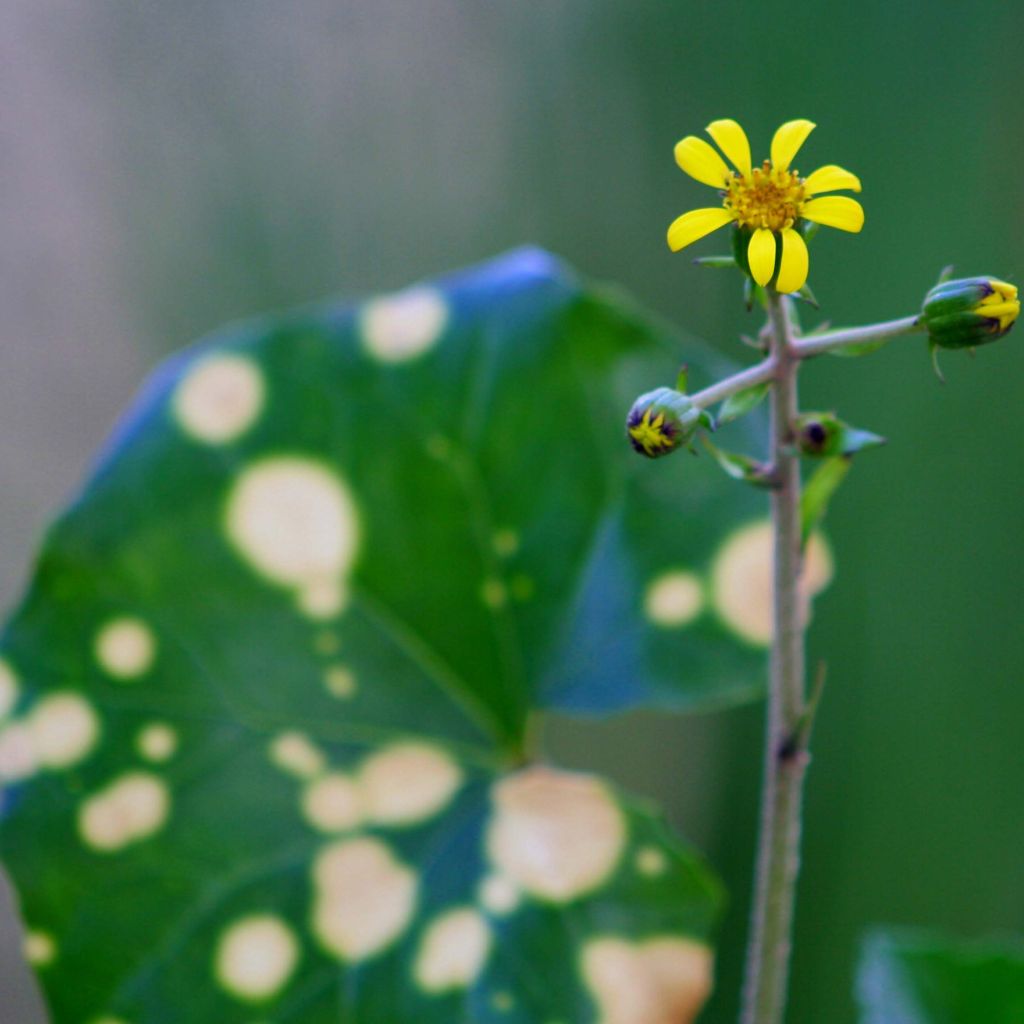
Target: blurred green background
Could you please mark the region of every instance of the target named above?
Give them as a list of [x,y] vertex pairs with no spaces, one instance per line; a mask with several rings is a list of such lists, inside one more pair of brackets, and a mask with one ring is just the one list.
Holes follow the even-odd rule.
[[[846,324],[909,314],[944,264],[1019,280],[1024,263],[1022,5],[939,2],[833,4],[576,0],[511,3],[444,0],[300,0],[288,4],[179,0],[174,4],[8,0],[0,8],[0,600],[14,601],[44,523],[81,478],[90,456],[146,371],[160,356],[229,319],[318,298],[388,288],[531,240],[560,253],[591,275],[616,280],[686,329],[742,360],[735,336],[758,325],[741,307],[735,275],[698,269],[664,246],[671,218],[714,197],[674,168],[672,144],[717,116],[737,117],[763,153],[778,122],[802,115],[818,122],[798,166],[837,162],[862,175],[868,224],[857,238],[824,230],[813,245],[811,282],[830,320]],[[871,359],[818,361],[803,373],[804,405],[838,407],[850,420],[891,437],[890,446],[861,459],[829,520],[840,571],[817,608],[811,651],[830,665],[809,787],[790,1024],[849,1024],[854,947],[869,922],[918,923],[974,934],[1024,929],[1024,756],[1024,646],[1021,628],[1024,404],[1019,399],[1024,362],[1019,333],[1000,346],[944,360],[948,385],[935,382],[921,340],[901,341]],[[724,875],[734,898],[724,929],[718,991],[702,1021],[734,1020],[746,922],[760,760],[761,708],[683,720],[636,716],[607,723],[551,723],[548,741],[564,762],[599,769],[660,800]],[[0,1024],[35,1021],[10,922],[0,944]],[[722,251],[724,235],[697,250]]]

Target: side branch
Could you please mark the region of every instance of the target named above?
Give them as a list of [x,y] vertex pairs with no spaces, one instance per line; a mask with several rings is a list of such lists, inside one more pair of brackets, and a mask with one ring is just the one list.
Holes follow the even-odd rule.
[[[876,343],[884,343],[890,339],[924,330],[917,315],[860,327],[834,330],[801,338],[792,338],[788,346],[789,359],[798,361],[825,353]],[[774,353],[766,359],[689,396],[694,405],[703,409],[715,405],[744,390],[777,379],[778,358]]]
[[792,350],[798,358],[806,358],[826,352],[868,344],[885,342],[895,337],[917,332],[924,329],[919,315],[860,327],[839,329],[796,339],[792,344]]

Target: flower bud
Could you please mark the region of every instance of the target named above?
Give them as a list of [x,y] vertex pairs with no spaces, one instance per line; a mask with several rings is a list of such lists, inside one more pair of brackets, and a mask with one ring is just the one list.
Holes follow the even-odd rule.
[[927,329],[931,343],[935,346],[954,349],[972,347],[996,340],[1008,332],[1013,325],[1020,311],[1017,287],[993,278],[977,277],[942,282],[931,289],[926,295],[920,321]]
[[638,453],[651,458],[656,458],[670,453],[691,440],[702,422],[702,412],[688,397],[674,389],[662,387],[640,396],[632,406],[626,421],[627,434],[633,447]]
[[795,422],[797,446],[802,454],[816,456],[835,454],[844,425],[833,415],[826,413],[806,413]]
[[849,456],[868,448],[886,444],[885,439],[874,433],[854,427],[837,418],[833,412],[808,412],[800,415],[794,422],[795,445],[801,454],[814,457],[827,457],[841,455]]

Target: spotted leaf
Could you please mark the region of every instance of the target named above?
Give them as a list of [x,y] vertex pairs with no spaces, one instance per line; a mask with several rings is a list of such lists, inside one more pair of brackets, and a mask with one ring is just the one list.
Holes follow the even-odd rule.
[[768,633],[766,537],[760,500],[723,480],[707,458],[651,467],[629,451],[621,422],[633,396],[688,362],[696,381],[725,370],[701,348],[677,342],[615,296],[588,287],[547,255],[530,251],[364,303],[330,305],[232,328],[173,359],[155,375],[115,433],[85,488],[48,535],[26,598],[3,635],[0,668],[0,852],[19,890],[28,943],[57,1024],[472,1021],[655,1024],[690,1020],[708,992],[717,884],[651,813],[595,779],[537,767],[526,720],[542,708],[601,712],[641,704],[684,707],[733,700],[758,691]]

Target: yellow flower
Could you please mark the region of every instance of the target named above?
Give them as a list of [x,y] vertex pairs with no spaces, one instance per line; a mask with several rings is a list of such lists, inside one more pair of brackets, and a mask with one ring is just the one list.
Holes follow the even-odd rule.
[[683,171],[700,182],[722,190],[722,207],[695,209],[677,218],[668,229],[668,245],[675,252],[730,222],[750,236],[745,253],[752,278],[760,285],[769,284],[779,266],[775,288],[783,294],[798,291],[806,281],[808,270],[808,251],[799,227],[804,220],[856,233],[863,227],[864,213],[858,201],[846,196],[820,195],[839,190],[862,191],[858,177],[836,165],[822,166],[804,179],[790,164],[815,125],[807,120],[791,120],[777,129],[771,144],[771,158],[758,167],[752,167],[750,145],[742,127],[731,119],[713,121],[705,130],[736,168],[731,170],[716,150],[700,137],[688,136],[675,145],[675,160]]

